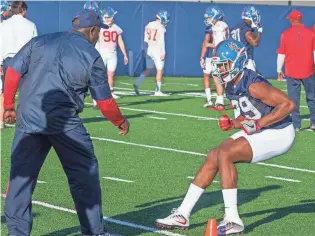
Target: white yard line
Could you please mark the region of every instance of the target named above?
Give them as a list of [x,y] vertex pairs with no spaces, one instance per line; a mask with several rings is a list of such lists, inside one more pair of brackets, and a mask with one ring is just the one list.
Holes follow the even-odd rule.
[[291,179],[279,177],[269,176],[264,176],[267,178],[280,180],[284,181],[293,182],[300,182],[302,181]]
[[[114,143],[123,144],[134,146],[149,148],[153,149],[169,151],[187,154],[199,156],[207,156],[206,154],[202,153],[195,152],[182,150],[173,148],[169,148],[157,146],[142,144],[140,144],[129,142],[119,140],[103,138],[99,137],[91,137],[92,139],[97,140],[105,141]],[[261,165],[278,168],[291,170],[305,172],[311,173],[315,173],[315,170],[311,170],[307,169],[299,168],[292,167],[279,165],[275,164],[271,164],[259,162],[254,164]]]
[[[190,179],[194,179],[194,177],[193,176],[189,176],[186,178]],[[213,180],[213,183],[221,183],[219,181]]]
[[[131,222],[123,221],[107,217],[103,216],[105,217],[103,217],[105,221],[112,223],[129,227],[139,229],[146,231],[152,232],[169,236],[184,236],[183,234],[179,234],[170,232],[164,230],[160,230],[156,228],[135,224]],[[77,214],[75,210],[70,209],[62,207],[39,201],[33,201],[31,202],[35,205],[39,205],[47,208],[65,212],[75,214]],[[5,194],[1,194],[1,197],[5,198]]]
[[47,182],[39,180],[37,180],[37,183],[42,184],[46,184]]
[[122,182],[133,183],[134,181],[122,179],[114,177],[103,177],[101,178],[106,179],[116,181]]
[[160,120],[167,120],[167,118],[163,117],[149,116],[146,117],[148,118]]

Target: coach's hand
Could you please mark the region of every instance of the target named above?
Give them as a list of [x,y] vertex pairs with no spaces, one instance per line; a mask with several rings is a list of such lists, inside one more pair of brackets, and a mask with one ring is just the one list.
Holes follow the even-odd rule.
[[245,119],[245,120],[241,122],[242,126],[242,128],[246,134],[250,135],[260,130],[261,128],[259,120],[249,120]]
[[280,80],[284,80],[284,73],[282,72],[278,72],[278,79]]
[[7,123],[11,124],[16,122],[16,111],[13,109],[9,109],[11,110],[5,110],[3,115],[3,119],[5,123]]
[[128,120],[126,119],[123,124],[118,127],[120,129],[119,134],[123,136],[125,136],[129,131],[130,124]]
[[234,128],[233,122],[228,115],[224,114],[223,114],[219,120],[218,124],[221,129],[221,130],[226,131],[230,130]]

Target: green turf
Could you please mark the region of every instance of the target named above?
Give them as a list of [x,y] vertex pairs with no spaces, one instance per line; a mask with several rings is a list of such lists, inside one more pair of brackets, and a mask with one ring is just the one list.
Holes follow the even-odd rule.
[[[101,179],[104,215],[119,220],[149,227],[154,227],[154,219],[168,215],[172,208],[179,206],[191,181],[187,176],[193,176],[204,160],[203,156],[111,142],[93,139],[96,154],[98,158],[101,177],[107,176],[134,181],[130,183]],[[118,101],[124,115],[129,118],[131,125],[129,136],[120,137],[116,128],[103,118],[100,112],[87,104],[81,116],[91,136],[127,142],[206,154],[208,150],[219,144],[233,132],[220,132],[216,120],[203,120],[182,115],[218,118],[220,113],[203,108],[204,98],[188,96],[192,93],[199,93],[203,91],[202,80],[194,78],[165,78],[163,90],[172,93],[170,97],[132,96],[130,92],[135,78],[121,77],[116,80],[116,91],[125,93]],[[312,227],[315,218],[314,173],[257,165],[242,164],[237,167],[239,171],[239,210],[246,227],[245,234],[255,236],[273,235],[304,236],[314,235]],[[68,188],[67,181],[55,152],[51,151],[48,156],[39,176],[39,180],[48,182],[44,184],[38,184],[32,199],[66,208],[75,209]],[[77,218],[74,214],[41,206],[34,205],[33,211],[34,215],[33,235],[81,235]],[[202,197],[194,209],[191,218],[191,229],[187,231],[173,231],[176,233],[193,236],[203,235],[207,218],[215,218],[219,221],[223,215],[223,204],[220,184],[214,182]],[[315,161],[314,132],[300,131],[297,135],[295,144],[289,153],[266,162],[291,167],[315,170]],[[11,142],[14,134],[14,127],[1,131],[1,185],[3,194],[9,175]],[[156,235],[156,233],[112,223],[107,223],[108,230],[128,236],[137,235]],[[155,90],[154,79],[149,77],[141,86],[140,90]],[[302,181],[298,183],[265,178],[265,176],[274,176]],[[4,236],[7,232],[3,215],[3,199],[2,199],[1,232]],[[309,120],[309,112],[307,108],[301,108],[302,117]],[[274,81],[273,85],[285,90],[285,84]],[[302,92],[301,105],[305,107],[305,94]],[[307,120],[303,122],[303,128],[307,128],[310,124]],[[151,119],[150,116],[166,118],[166,120]],[[167,112],[173,114],[157,114],[153,111]],[[90,97],[85,102],[91,103]],[[233,114],[228,109],[227,114]],[[126,110],[131,108],[136,110]]]

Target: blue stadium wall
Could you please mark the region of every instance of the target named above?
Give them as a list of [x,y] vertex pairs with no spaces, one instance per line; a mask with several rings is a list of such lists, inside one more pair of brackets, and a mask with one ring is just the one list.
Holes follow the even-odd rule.
[[[110,6],[118,11],[115,20],[118,25],[124,30],[124,38],[127,50],[133,52],[133,66],[135,73],[134,75],[138,75],[144,68],[143,49],[143,31],[146,24],[150,21],[155,19],[156,12],[161,9],[165,9],[169,11],[171,15],[171,23],[167,26],[166,41],[166,49],[167,55],[165,67],[165,74],[168,76],[202,76],[202,72],[199,63],[201,44],[203,40],[205,27],[203,15],[205,8],[214,4],[206,3],[168,2],[152,2],[148,1],[140,2],[128,2],[102,1],[100,7]],[[276,75],[276,49],[278,48],[281,32],[289,27],[286,17],[289,12],[294,9],[300,9],[304,16],[304,24],[311,28],[315,20],[315,7],[277,6],[257,5],[260,11],[262,18],[263,34],[261,42],[258,48],[255,48],[254,56],[258,70],[264,75],[269,78],[274,78]],[[70,29],[73,16],[83,7],[84,2],[80,1],[27,1],[29,8],[27,17],[37,24],[39,35],[59,31],[64,31]],[[239,4],[215,4],[221,8],[225,14],[225,19],[230,27],[232,27],[241,21],[240,15],[245,5]],[[122,55],[119,51],[119,60],[117,70],[117,75],[127,75],[131,73],[128,66],[123,65]]]

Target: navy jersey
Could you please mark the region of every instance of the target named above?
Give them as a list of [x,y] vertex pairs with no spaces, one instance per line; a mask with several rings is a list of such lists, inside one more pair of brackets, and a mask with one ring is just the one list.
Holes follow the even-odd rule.
[[237,40],[244,44],[244,45],[246,48],[248,59],[254,59],[253,52],[253,46],[249,44],[249,43],[246,38],[246,33],[250,31],[255,31],[244,21],[243,21],[230,30],[230,32],[232,39]]
[[[207,26],[205,31],[205,35],[209,34],[210,36],[210,42],[214,41],[213,40],[213,38],[212,34],[213,34],[212,30],[212,26]],[[213,55],[213,49],[209,47],[208,46],[205,56],[207,58],[211,58]]]
[[[255,83],[260,83],[262,82],[271,85],[268,80],[267,80],[260,75],[258,73],[248,69],[245,69],[243,75],[238,84],[234,87],[233,83],[228,83],[226,90],[226,95],[229,100],[231,100],[236,109],[236,113],[245,117],[249,119],[260,119],[265,116],[269,114],[274,108],[262,102],[262,101],[251,96],[249,92],[249,86]],[[270,128],[277,129],[286,127],[292,123],[291,117],[289,116],[284,119],[270,126],[264,128]]]
[[84,99],[89,88],[93,99],[100,100],[111,98],[111,94],[107,79],[107,75],[104,64],[100,55],[92,44],[79,31],[71,30],[72,31],[48,34],[34,38],[24,46],[12,60],[11,67],[16,71],[22,75],[19,86],[19,99],[17,107],[17,122],[16,127],[20,132],[49,134],[60,133],[73,129],[82,124],[79,114],[84,109]]

